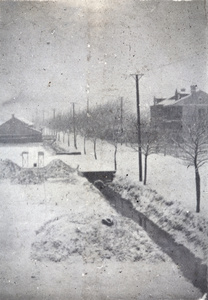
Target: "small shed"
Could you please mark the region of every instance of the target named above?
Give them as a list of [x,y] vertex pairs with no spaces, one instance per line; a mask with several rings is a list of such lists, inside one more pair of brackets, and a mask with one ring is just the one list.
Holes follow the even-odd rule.
[[13,114],[11,119],[10,119],[1,125],[0,126],[0,143],[33,143],[42,142],[42,132],[33,128],[30,124],[28,124],[17,118]]

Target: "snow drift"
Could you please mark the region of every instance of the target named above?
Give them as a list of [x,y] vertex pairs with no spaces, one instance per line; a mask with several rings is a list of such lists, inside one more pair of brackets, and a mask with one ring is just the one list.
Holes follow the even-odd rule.
[[6,179],[11,178],[11,177],[16,175],[21,169],[19,166],[10,160],[6,159],[7,160],[0,160],[0,179]]
[[150,239],[144,231],[139,226],[129,219],[118,216],[111,216],[106,219],[111,220],[111,226],[105,225],[101,216],[97,215],[92,215],[86,212],[86,215],[79,216],[79,214],[69,215],[62,216],[49,221],[36,232],[36,240],[32,245],[32,258],[41,261],[49,260],[56,262],[67,260],[72,256],[80,255],[85,263],[92,263],[96,261],[101,261],[107,259],[114,259],[117,261],[130,261],[134,262],[142,260],[147,260],[153,262],[165,261],[167,257],[156,245],[152,243]]
[[1,160],[0,163],[0,179],[11,179],[12,182],[18,184],[38,184],[42,183],[46,180],[52,178],[67,178],[72,179],[73,175],[76,171],[76,169],[71,167],[62,161],[62,160],[57,159],[52,161],[46,166],[41,168],[22,168],[20,167],[16,164],[9,160]]

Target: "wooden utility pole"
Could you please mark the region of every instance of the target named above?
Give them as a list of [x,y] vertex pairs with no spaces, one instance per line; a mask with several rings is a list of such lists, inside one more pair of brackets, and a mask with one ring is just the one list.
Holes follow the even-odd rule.
[[74,140],[74,145],[75,149],[77,149],[76,134],[76,129],[75,114],[75,104],[76,103],[72,102],[73,108],[73,126]]
[[36,107],[35,114],[35,122],[34,120],[35,126],[38,130],[39,128],[39,121],[38,110]]
[[89,99],[87,99],[87,113],[89,113]]
[[43,120],[42,118],[43,121],[43,125],[45,121],[45,110],[42,110],[42,114]]
[[121,113],[120,117],[121,129],[121,134],[123,134],[123,97],[121,97]]
[[53,133],[55,137],[56,133],[56,111],[57,110],[53,109],[53,124],[54,122],[53,126],[54,128],[53,129]]
[[143,182],[142,181],[142,156],[141,139],[141,126],[140,109],[140,103],[139,86],[139,81],[144,74],[133,74],[131,75],[135,78],[136,86],[136,93],[137,111],[137,117],[138,135],[138,151],[139,169],[139,181]]

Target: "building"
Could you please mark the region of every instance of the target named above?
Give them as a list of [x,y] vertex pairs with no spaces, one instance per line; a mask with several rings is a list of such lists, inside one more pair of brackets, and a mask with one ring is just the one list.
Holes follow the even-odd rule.
[[184,124],[189,125],[206,116],[208,116],[208,94],[200,90],[198,90],[196,85],[192,85],[188,94],[184,88],[179,91],[176,90],[174,96],[167,98],[154,98],[154,104],[150,108],[151,121],[151,125],[157,130],[162,133],[173,132],[180,132],[183,128]]
[[12,118],[6,122],[1,125],[0,126],[0,143],[33,143],[42,142],[42,133],[39,131],[33,128],[33,126],[31,123],[29,124],[19,119],[18,119],[13,115],[12,114]]

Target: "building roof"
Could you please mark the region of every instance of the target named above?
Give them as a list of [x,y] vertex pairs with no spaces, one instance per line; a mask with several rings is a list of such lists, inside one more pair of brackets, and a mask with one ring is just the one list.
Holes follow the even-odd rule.
[[32,126],[34,126],[34,123],[26,119],[21,117],[22,118],[18,117],[17,119],[21,121],[31,127]]
[[181,99],[177,100],[174,104],[175,105],[197,105],[208,105],[208,94],[203,91],[199,90],[197,91],[192,93]]
[[0,125],[0,136],[21,136],[40,135],[41,133],[41,131],[39,131],[33,128],[30,127],[32,126],[18,119],[13,115],[12,114],[12,118]]
[[200,90],[199,90],[191,93],[190,94],[184,93],[179,92],[178,94],[169,98],[167,98],[157,103],[153,102],[158,106],[170,106],[175,105],[179,106],[190,105],[208,105],[208,94]]

